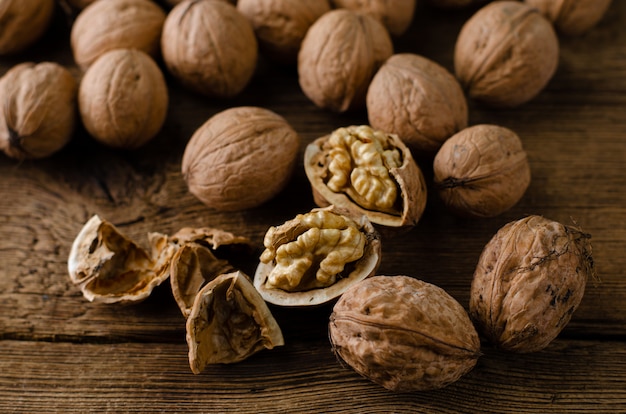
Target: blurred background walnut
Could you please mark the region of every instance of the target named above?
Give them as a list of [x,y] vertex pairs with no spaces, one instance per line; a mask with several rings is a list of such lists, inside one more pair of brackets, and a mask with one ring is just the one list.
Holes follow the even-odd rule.
[[367,14],[379,20],[393,36],[401,36],[409,27],[413,20],[416,4],[416,0],[331,0],[333,6],[337,8],[344,8],[349,9]]
[[0,55],[12,54],[20,52],[24,50],[41,38],[50,25],[53,15],[55,7],[55,0],[0,0]]
[[538,9],[548,20],[552,22],[558,31],[567,35],[579,35],[585,33],[596,25],[603,17],[611,4],[611,0],[524,0],[527,4]]

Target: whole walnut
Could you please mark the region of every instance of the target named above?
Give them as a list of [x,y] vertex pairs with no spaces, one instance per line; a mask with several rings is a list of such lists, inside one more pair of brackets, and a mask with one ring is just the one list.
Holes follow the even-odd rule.
[[234,107],[225,110],[209,118],[192,136],[185,149],[182,161],[182,172],[190,192],[208,206],[216,210],[227,211],[241,210],[255,207],[267,201],[282,191],[290,179],[296,164],[299,150],[300,138],[296,132],[283,117],[269,110],[258,107]]
[[364,106],[367,90],[372,78],[380,66],[393,52],[393,45],[389,34],[382,24],[373,17],[345,9],[335,9],[326,13],[311,26],[302,43],[298,58],[299,83],[305,95],[317,106],[339,113]]
[[0,141],[0,147],[8,156],[18,159],[33,159],[47,157],[58,151],[68,143],[72,137],[75,127],[77,115],[76,110],[76,97],[77,85],[75,79],[67,69],[54,62],[36,63],[21,63],[10,69],[0,80]]
[[0,55],[6,55],[20,52],[26,49],[41,38],[50,25],[55,9],[55,0],[32,0],[28,1],[20,0],[0,0]]
[[252,23],[262,53],[273,61],[283,64],[296,64],[298,52],[303,39],[308,29],[316,20],[330,9],[329,0],[238,0],[237,9]]
[[524,0],[528,5],[537,8],[548,20],[552,22],[558,31],[567,35],[579,35],[586,32],[598,24],[607,11],[611,4],[611,0]]
[[334,8],[344,8],[368,14],[377,19],[384,25],[391,35],[396,36],[400,36],[406,32],[413,20],[416,4],[416,0],[330,0]]
[[542,91],[556,71],[559,58],[559,46],[556,34],[550,22],[540,14],[538,10],[521,2],[513,1],[495,1],[478,10],[463,26],[456,41],[454,56],[454,63],[456,76],[472,98],[494,107],[514,107],[530,101]]
[[466,128],[453,136],[446,141],[435,156],[433,164],[435,186],[445,205],[453,211],[463,216],[478,217],[492,217],[500,214],[514,206],[523,196],[530,183],[531,176],[529,163],[520,138],[511,130],[500,126],[483,124]]
[[479,259],[471,286],[469,313],[477,328],[495,346],[509,351],[520,352],[534,352],[545,348],[553,341],[567,324],[582,300],[588,279],[595,276],[590,240],[591,236],[574,227],[565,225],[540,216],[532,215],[504,225],[486,245]]
[[175,6],[168,15],[163,28],[161,43],[163,58],[167,68],[185,87],[202,94],[222,98],[232,97],[240,93],[247,85],[255,72],[258,55],[258,44],[251,24],[232,4],[218,0],[186,0]]
[[366,102],[369,122],[375,128],[398,135],[404,142],[416,152],[435,153],[446,139],[467,126],[468,118],[468,107],[462,88],[453,75],[440,65],[424,57],[409,53],[392,55],[381,67],[372,80],[367,93]]
[[165,18],[165,13],[157,4],[150,0],[107,0],[105,1],[97,1],[85,8],[77,17],[72,27],[70,37],[72,50],[75,62],[83,69],[89,67],[99,56],[113,49],[126,48],[132,48],[141,50],[156,58],[159,54],[160,38],[162,28]]
[[474,368],[480,355],[480,343],[478,335],[464,308],[451,296],[438,286],[407,276],[375,276],[355,284],[342,295],[334,306],[329,323],[329,337],[335,353],[358,373],[389,390],[403,392],[439,389],[454,382]]
[[84,126],[91,136],[102,143],[115,148],[133,149],[142,146],[154,137],[160,130],[166,118],[168,107],[168,92],[166,83],[160,68],[148,54],[136,49],[116,49],[103,54],[89,67],[80,83],[78,97],[80,113]]

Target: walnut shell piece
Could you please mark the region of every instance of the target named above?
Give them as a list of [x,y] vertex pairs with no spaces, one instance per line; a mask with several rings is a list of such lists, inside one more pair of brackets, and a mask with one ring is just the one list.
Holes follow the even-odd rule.
[[300,145],[300,137],[284,118],[269,110],[258,107],[234,107],[225,110],[211,117],[195,132],[185,148],[182,161],[182,172],[190,192],[210,208],[223,211],[243,210],[261,205],[282,191],[290,179],[296,164]]
[[299,83],[303,92],[316,106],[338,113],[363,107],[368,87],[373,76],[381,65],[393,52],[393,45],[389,34],[382,24],[373,17],[345,9],[335,9],[324,14],[310,27],[302,43],[298,56],[298,69]]
[[189,349],[189,361],[192,372],[198,375],[209,364],[225,364],[239,362],[262,350],[284,345],[284,341],[281,330],[269,309],[246,275],[239,271],[221,275],[206,284],[197,295],[186,323],[186,338]]
[[400,36],[406,32],[413,20],[417,0],[330,0],[334,8],[344,8],[365,13],[379,20],[385,27],[392,36]]
[[335,353],[358,373],[389,390],[400,392],[430,390],[444,387],[456,381],[474,367],[480,355],[480,343],[478,335],[464,308],[452,297],[439,287],[408,276],[399,275],[395,276],[375,276],[355,284],[342,295],[334,306],[329,323],[329,337]]
[[414,160],[408,147],[395,135],[376,130],[366,125],[339,128],[329,135],[319,138],[308,145],[305,151],[304,164],[306,175],[311,185],[316,205],[323,207],[333,204],[354,213],[366,215],[372,223],[394,228],[414,226],[419,220],[426,206],[427,190],[423,174]]
[[146,144],[159,132],[166,119],[169,98],[166,82],[160,68],[148,54],[136,49],[116,49],[101,55],[86,71],[79,86],[78,99],[81,118],[86,129],[92,137],[104,144],[115,148],[134,149]]
[[448,70],[431,60],[415,54],[404,53],[391,56],[378,71],[372,80],[367,93],[366,102],[369,122],[374,128],[398,135],[413,151],[434,154],[446,139],[467,126],[468,120],[468,108],[464,93],[458,81]]
[[335,299],[353,284],[374,274],[380,262],[381,248],[379,236],[365,215],[357,216],[340,210],[334,206],[314,209],[307,213],[301,214],[279,226],[270,227],[265,235],[264,242],[265,249],[261,256],[254,278],[254,285],[267,302],[282,306],[311,306],[323,304]]
[[12,67],[0,80],[0,147],[8,156],[18,159],[35,159],[47,157],[60,150],[71,140],[77,120],[76,99],[77,83],[68,70],[54,62],[43,62],[38,64],[27,62]]
[[540,10],[540,11],[556,28],[561,33],[573,36],[583,34],[596,26],[606,13],[611,4],[611,0],[525,0],[525,3]]
[[24,51],[42,37],[50,25],[55,9],[55,0],[32,0],[26,2],[22,0],[3,0],[0,4],[0,55],[5,55],[17,53]]
[[141,50],[153,57],[159,56],[160,37],[166,14],[155,2],[148,0],[108,0],[94,2],[80,12],[73,24],[70,35],[71,47],[75,62],[85,71],[99,56],[114,49],[124,48]]
[[454,54],[454,63],[456,75],[470,97],[492,107],[515,107],[534,99],[545,87],[557,69],[559,57],[559,46],[557,37],[551,23],[535,9],[521,2],[513,1],[495,1],[481,8],[463,25],[456,42]]
[[509,223],[502,227],[486,245],[479,259],[471,286],[469,313],[478,330],[495,346],[512,352],[534,352],[545,348],[553,341],[567,324],[583,298],[587,280],[594,275],[590,235],[574,227],[565,225],[540,216],[533,215]]
[[450,210],[460,215],[474,217],[494,217],[510,209],[522,198],[531,181],[530,165],[520,139],[516,133],[509,129],[495,125],[482,124],[466,128],[448,139],[435,156],[433,166],[435,187],[444,203]]
[[228,98],[239,94],[249,83],[255,71],[258,57],[258,45],[251,23],[230,3],[217,0],[186,0],[176,5],[167,16],[163,29],[161,40],[161,48],[164,62],[169,72],[190,90],[209,96],[221,98]]

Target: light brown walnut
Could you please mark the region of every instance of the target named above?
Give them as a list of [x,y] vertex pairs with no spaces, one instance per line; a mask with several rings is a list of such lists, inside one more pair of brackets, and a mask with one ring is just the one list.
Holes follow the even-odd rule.
[[344,8],[365,13],[379,20],[386,28],[391,35],[398,37],[405,33],[413,21],[416,5],[416,0],[331,0],[332,5],[337,8]]
[[559,32],[571,36],[580,35],[588,31],[597,25],[604,16],[611,5],[611,0],[524,0],[528,5],[537,8],[550,21],[551,21]]
[[55,0],[2,0],[0,3],[0,55],[6,55],[21,52],[29,47],[42,37],[49,27],[55,10]]

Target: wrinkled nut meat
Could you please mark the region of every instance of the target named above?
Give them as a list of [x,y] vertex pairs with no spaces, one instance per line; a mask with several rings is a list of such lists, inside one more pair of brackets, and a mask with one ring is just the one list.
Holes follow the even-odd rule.
[[470,304],[470,316],[478,329],[492,344],[505,350],[517,352],[534,352],[545,348],[555,339],[569,321],[582,300],[588,278],[595,276],[589,235],[574,227],[569,226],[538,216],[530,216],[507,224],[498,231],[485,247],[477,265],[471,287]]
[[522,143],[517,134],[506,128],[494,125],[477,125],[465,129],[448,139],[435,156],[433,165],[435,186],[445,205],[452,211],[462,216],[479,217],[491,217],[496,216],[510,209],[521,199],[530,183],[531,177],[530,168],[526,153],[522,147]]
[[335,353],[358,373],[389,390],[400,392],[428,390],[441,388],[456,381],[474,367],[480,355],[480,343],[478,335],[464,308],[444,290],[434,285],[406,276],[375,276],[355,284],[341,296],[335,305],[329,321],[329,336]]
[[612,0],[524,0],[528,5],[537,8],[548,20],[552,22],[558,31],[567,35],[579,35],[588,31],[598,24],[603,17],[610,6]]
[[76,109],[76,98],[77,84],[70,72],[62,66],[52,62],[44,62],[39,64],[29,63],[19,64],[10,69],[0,80],[0,147],[8,156],[18,159],[35,159],[47,157],[61,149],[71,140],[77,120]]
[[0,4],[0,55],[6,55],[21,52],[29,47],[42,37],[50,25],[55,9],[55,0],[32,0],[28,1],[20,0],[3,0]]
[[520,2],[512,1],[496,1],[486,5],[477,12],[463,25],[456,42],[454,54],[454,64],[456,75],[470,97],[494,107],[516,107],[532,99],[541,92],[555,73],[559,58],[559,46],[556,34],[550,22],[540,14],[538,10]]
[[160,38],[163,25],[166,16],[164,11],[154,2],[150,0],[108,0],[106,1],[97,1],[85,8],[77,17],[72,26],[70,37],[72,50],[75,62],[85,71],[100,55],[115,49],[124,48],[140,50],[155,58],[160,55]]
[[317,139],[306,147],[304,163],[306,175],[310,182],[316,204],[321,207],[332,204],[355,213],[366,215],[372,223],[392,227],[412,226],[416,224],[422,215],[426,202],[426,186],[423,174],[413,159],[410,151],[396,135],[390,134],[363,125],[339,128],[327,136]]
[[416,151],[428,154],[434,154],[446,139],[467,126],[468,120],[468,109],[463,90],[454,76],[443,67],[431,60],[415,54],[404,53],[391,56],[382,66],[372,80],[367,93],[366,100],[368,119],[372,127],[397,135],[410,147]]
[[416,0],[369,0],[365,1],[361,0],[331,0],[332,5],[336,8],[344,8],[364,13],[370,15],[380,21],[392,36],[400,36],[406,32],[413,20],[416,4]]
[[363,107],[368,87],[372,78],[380,66],[393,52],[393,45],[389,34],[383,25],[373,17],[345,9],[335,9],[324,14],[309,29],[302,43],[298,56],[298,68],[299,83],[303,92],[316,106],[340,113]]
[[246,275],[238,271],[221,275],[206,284],[197,295],[186,323],[186,337],[189,349],[189,361],[192,372],[198,375],[209,364],[225,364],[239,362],[264,349],[271,349],[285,344],[279,327],[263,299],[256,290]]
[[267,302],[284,306],[306,306],[322,304],[334,299],[343,293],[349,286],[374,274],[380,262],[381,247],[378,235],[366,216],[354,217],[342,214],[333,206],[322,209],[314,209],[308,213],[298,215],[293,219],[279,226],[270,228],[265,235],[264,242],[265,249],[261,256],[254,278],[254,285]]

